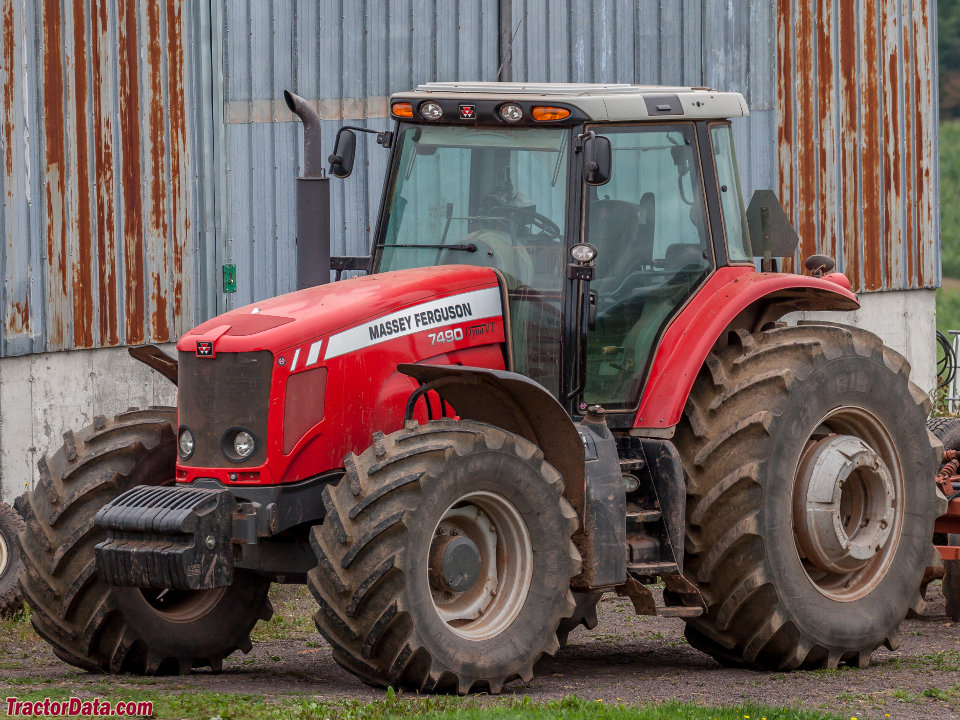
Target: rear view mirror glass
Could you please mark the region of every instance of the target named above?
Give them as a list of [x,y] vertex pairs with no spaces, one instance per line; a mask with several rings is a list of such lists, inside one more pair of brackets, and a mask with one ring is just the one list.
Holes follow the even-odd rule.
[[349,176],[352,172],[354,161],[356,145],[356,136],[354,132],[347,128],[343,128],[337,133],[335,147],[333,153],[329,156],[330,166],[330,173],[339,178],[344,178]]
[[591,131],[584,140],[582,153],[583,171],[583,179],[586,184],[592,186],[598,186],[606,184],[610,179],[611,175],[612,155],[611,143],[609,138],[597,135]]

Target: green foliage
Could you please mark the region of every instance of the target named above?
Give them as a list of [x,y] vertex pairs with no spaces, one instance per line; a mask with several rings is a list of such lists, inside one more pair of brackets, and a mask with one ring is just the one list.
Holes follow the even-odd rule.
[[[946,121],[941,123],[940,130],[941,220],[941,238],[943,273],[944,277],[960,279],[960,121]],[[959,325],[952,329],[960,329]]]
[[[940,133],[941,208],[941,251],[943,275],[943,286],[937,291],[936,302],[937,328],[946,334],[951,330],[960,330],[960,121],[941,122]],[[954,5],[960,6],[960,0],[953,0]]]
[[941,118],[960,118],[960,0],[938,0],[938,38]]
[[956,287],[952,283],[937,290],[936,297],[937,329],[946,334],[950,330],[960,330],[960,287]]

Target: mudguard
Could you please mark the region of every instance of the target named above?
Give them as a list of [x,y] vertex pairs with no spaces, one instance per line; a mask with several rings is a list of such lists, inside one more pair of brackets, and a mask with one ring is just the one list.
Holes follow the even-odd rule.
[[572,420],[553,396],[535,381],[513,372],[475,367],[407,364],[399,364],[397,370],[423,383],[437,383],[438,392],[456,411],[460,417],[491,424],[530,440],[542,450],[545,458],[563,477],[566,485],[565,496],[581,518],[584,506],[585,456],[583,441]]
[[848,279],[838,272],[820,278],[782,273],[757,273],[751,266],[721,268],[713,274],[667,328],[657,350],[634,423],[634,428],[648,430],[672,428],[678,423],[695,379],[709,352],[724,332],[734,326],[756,331],[786,314],[794,311],[854,310],[860,307],[857,297],[851,290]]

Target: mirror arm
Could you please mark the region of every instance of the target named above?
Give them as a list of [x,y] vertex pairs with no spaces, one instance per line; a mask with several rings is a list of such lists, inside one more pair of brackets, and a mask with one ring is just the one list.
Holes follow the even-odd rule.
[[574,153],[579,153],[583,151],[586,140],[594,138],[596,136],[594,131],[590,130],[575,137],[574,148]]
[[370,134],[374,134],[377,136],[376,140],[378,144],[386,148],[391,148],[394,133],[391,131],[381,131],[355,126],[343,125],[338,131],[335,140],[335,148],[339,142],[340,134],[345,130],[350,130]]

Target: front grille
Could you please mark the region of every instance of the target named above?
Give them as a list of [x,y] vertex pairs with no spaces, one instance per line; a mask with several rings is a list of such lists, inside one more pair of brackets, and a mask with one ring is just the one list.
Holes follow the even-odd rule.
[[[180,425],[190,428],[195,438],[195,450],[189,459],[180,461],[182,465],[193,467],[247,467],[263,465],[266,455],[267,422],[273,355],[267,351],[241,353],[218,353],[214,358],[199,358],[192,352],[179,352],[178,408]],[[256,449],[251,457],[239,462],[233,462],[222,452],[222,441],[227,430],[240,427],[250,431],[256,439]]]

